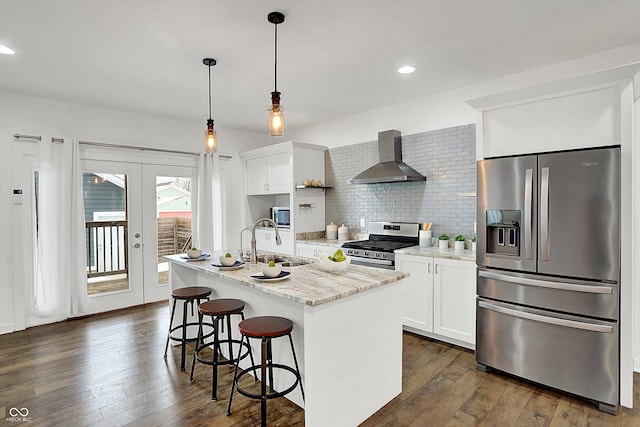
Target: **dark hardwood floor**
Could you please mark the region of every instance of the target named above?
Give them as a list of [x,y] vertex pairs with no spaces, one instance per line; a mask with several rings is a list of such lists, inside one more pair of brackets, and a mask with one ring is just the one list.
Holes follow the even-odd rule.
[[[29,426],[88,426],[92,425],[177,426],[259,426],[260,403],[235,395],[232,416],[226,417],[231,370],[228,366],[220,368],[219,401],[210,401],[211,370],[205,365],[197,365],[195,383],[188,383],[189,372],[179,371],[179,347],[173,347],[165,360],[163,354],[169,312],[165,302],[39,327],[0,336],[0,408],[4,409],[1,425],[19,425],[10,419],[10,408],[28,408]],[[362,424],[368,426],[640,426],[640,374],[634,375],[635,407],[632,411],[622,407],[617,416],[605,415],[586,402],[501,375],[483,373],[475,370],[473,352],[405,333],[403,357],[403,393]],[[269,401],[269,426],[304,426],[304,411],[285,399]]]

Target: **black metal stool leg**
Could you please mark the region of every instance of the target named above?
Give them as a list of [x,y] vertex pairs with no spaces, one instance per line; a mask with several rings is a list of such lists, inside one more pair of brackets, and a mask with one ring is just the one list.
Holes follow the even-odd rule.
[[[234,373],[231,385],[231,389],[228,407],[227,416],[231,416],[231,407],[234,391],[236,387],[237,383],[237,378],[239,366],[239,361],[241,354],[243,345],[239,345],[238,355],[236,359]],[[247,343],[249,347],[249,351],[251,351],[249,343],[249,339],[247,336]],[[240,341],[244,342],[245,337],[243,334]]]
[[183,306],[182,334],[181,345],[182,345],[181,352],[181,361],[180,370],[185,371],[186,346],[187,322],[187,306],[190,300],[185,300]]
[[[228,355],[231,360],[233,357],[233,353],[232,349],[233,345],[232,339],[233,339],[231,331],[231,314],[227,314],[226,317],[227,330],[228,350]],[[223,328],[224,330],[224,325]]]
[[302,397],[304,403],[305,397],[304,392],[301,375],[299,369],[296,355],[291,334],[288,334],[289,339],[293,356],[295,366],[299,381]]
[[214,325],[214,341],[212,361],[212,400],[217,400],[217,389],[218,377],[217,373],[218,363],[218,357],[220,348],[219,335],[219,330],[220,318],[217,316],[212,316],[212,322]]
[[269,380],[268,384],[269,390],[271,393],[274,389],[273,370],[273,363],[272,344],[271,339],[268,339],[267,346],[267,365],[269,369]]
[[262,338],[261,351],[261,426],[266,427],[267,413],[267,393],[266,384],[268,349],[270,343],[270,339]]
[[[255,363],[251,349],[250,342],[249,344],[249,340],[247,337],[247,346],[251,363],[251,366],[255,366]],[[245,320],[245,318],[244,313],[240,313],[242,321],[243,320]],[[254,382],[257,382],[257,376],[254,376]],[[241,341],[244,342],[244,338],[243,336]],[[240,346],[242,349],[242,344]]]
[[173,319],[174,317],[177,300],[174,297],[172,308],[168,331],[166,344],[165,346],[164,357],[166,358],[167,353],[168,349],[171,332]]
[[196,360],[198,356],[198,352],[205,340],[202,338],[203,332],[203,326],[202,328],[203,320],[203,314],[199,312],[199,319],[198,336],[195,345],[190,376],[189,382],[193,382],[194,378],[194,372],[195,368]]

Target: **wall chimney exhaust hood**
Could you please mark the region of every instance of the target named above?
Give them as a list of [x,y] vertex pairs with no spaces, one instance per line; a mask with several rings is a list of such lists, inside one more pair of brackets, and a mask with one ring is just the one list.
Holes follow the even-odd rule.
[[378,163],[355,176],[346,182],[350,184],[364,184],[417,181],[424,181],[427,179],[414,169],[402,162],[401,133],[396,130],[389,130],[378,133]]

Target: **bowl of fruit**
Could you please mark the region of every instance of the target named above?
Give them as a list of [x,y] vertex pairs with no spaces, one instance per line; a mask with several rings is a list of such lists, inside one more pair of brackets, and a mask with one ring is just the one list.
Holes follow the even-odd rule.
[[191,249],[187,251],[187,255],[191,258],[193,259],[198,258],[202,255],[202,250],[194,247],[191,248]]
[[232,266],[236,263],[236,256],[232,255],[229,251],[225,253],[227,254],[219,256],[219,258],[220,264],[227,267]]
[[273,261],[271,261],[267,264],[263,264],[262,268],[262,272],[265,277],[270,278],[274,278],[280,275],[280,274],[282,270],[282,266],[281,264],[277,264]]
[[321,258],[319,264],[322,269],[328,272],[336,273],[344,271],[349,265],[351,261],[350,257],[344,255],[342,249],[337,249],[334,254],[327,257]]

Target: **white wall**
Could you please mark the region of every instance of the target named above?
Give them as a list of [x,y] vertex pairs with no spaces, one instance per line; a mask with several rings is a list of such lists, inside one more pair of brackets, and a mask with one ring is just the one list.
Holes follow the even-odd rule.
[[[16,226],[14,214],[19,212],[20,207],[12,204],[12,188],[20,188],[21,184],[14,182],[14,171],[24,167],[13,160],[14,154],[27,142],[14,142],[12,135],[16,133],[43,136],[43,142],[52,136],[115,144],[196,152],[202,151],[203,133],[206,126],[206,117],[190,122],[68,103],[7,92],[0,92],[0,219],[0,333],[12,330],[16,307],[14,285],[25,286],[21,263],[16,260],[16,249],[24,237],[20,232],[22,227]],[[229,185],[224,190],[228,222],[224,231],[233,246],[239,245],[239,234],[243,225],[243,176],[239,152],[265,145],[270,142],[267,136],[217,126],[220,154],[233,156],[232,160],[224,162],[224,181]]]

